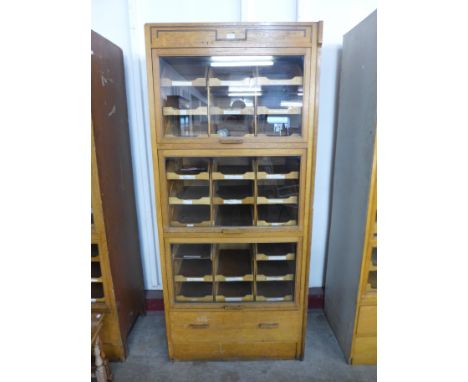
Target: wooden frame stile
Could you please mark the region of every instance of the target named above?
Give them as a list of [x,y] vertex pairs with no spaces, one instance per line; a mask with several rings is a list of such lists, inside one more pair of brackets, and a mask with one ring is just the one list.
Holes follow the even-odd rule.
[[[312,203],[314,184],[318,102],[318,64],[323,22],[315,23],[149,24],[145,25],[146,57],[154,178],[155,182],[159,244],[161,260],[169,359],[206,359],[251,358],[303,359],[307,318],[308,271],[310,262]],[[256,135],[233,139],[221,139],[218,134],[211,134],[210,111],[208,106],[208,132],[206,136],[193,138],[165,136],[160,87],[160,57],[203,57],[216,55],[227,56],[269,55],[274,56],[303,56],[303,101],[300,136],[278,136]],[[255,176],[252,183],[253,195],[252,212],[253,225],[239,226],[170,226],[169,183],[166,174],[167,158],[231,158],[250,158]],[[300,167],[296,176],[299,195],[294,201],[299,212],[296,219],[297,225],[262,226],[256,225],[259,213],[258,157],[289,157],[299,157]],[[203,293],[202,299],[185,302],[176,301],[175,269],[180,269],[181,263],[173,264],[172,244],[178,245],[211,244],[212,289],[213,301],[207,302]],[[218,279],[215,248],[222,244],[226,246],[250,244],[252,252],[251,277],[252,300],[224,300],[225,295],[218,296],[216,291],[224,276]],[[294,263],[283,264],[294,270],[294,282],[290,281],[283,299],[265,298],[266,294],[259,295],[263,299],[252,301],[258,295],[259,281],[259,264],[256,256],[258,244],[290,243],[295,248]],[[212,170],[209,166],[209,176],[203,175],[209,183],[210,221],[214,222],[216,204],[213,200],[215,192]],[[254,111],[254,133],[258,132],[257,112]],[[273,287],[266,282],[260,289],[266,290]],[[257,110],[257,96],[255,95],[253,109]],[[178,280],[184,280],[185,274],[177,274]],[[210,99],[210,88],[207,80],[207,94]],[[293,297],[287,296],[293,287]],[[182,287],[177,285],[178,294]]]
[[[153,172],[153,176],[155,180],[159,178],[159,172],[158,161],[153,158],[158,158],[158,148],[155,142],[159,142],[159,138],[157,134],[155,123],[155,116],[154,103],[156,99],[154,95],[154,84],[152,75],[147,75],[148,91],[149,110],[150,128],[150,133],[152,144]],[[163,291],[163,298],[165,302],[169,301],[169,292],[167,287],[168,283],[165,271],[167,268],[165,252],[162,212],[160,206],[162,206],[160,192],[156,191],[156,186],[155,189],[156,209],[160,257],[162,269],[161,273],[162,277]],[[166,325],[166,332],[169,358],[173,359],[173,354],[172,343],[170,329],[168,325]],[[146,65],[148,69],[148,74],[154,70],[151,54],[151,50],[146,49]],[[151,31],[149,28],[145,28],[145,35],[146,45],[150,44],[151,38]],[[169,309],[165,308],[164,310],[165,316],[165,322],[169,322]],[[156,60],[156,65],[159,65]]]
[[369,190],[369,202],[367,214],[363,253],[361,267],[359,288],[356,298],[356,308],[353,335],[351,346],[350,356],[348,362],[353,365],[353,359],[360,356],[359,363],[365,363],[376,364],[376,351],[369,351],[373,356],[368,359],[367,354],[356,354],[356,342],[358,335],[358,326],[360,322],[360,311],[363,306],[377,306],[377,297],[375,291],[375,298],[368,299],[371,301],[366,301],[365,297],[367,280],[367,276],[369,272],[369,266],[371,263],[371,256],[375,241],[373,236],[377,206],[377,133],[375,137],[371,179]]
[[112,283],[112,276],[110,273],[110,267],[109,254],[106,235],[100,189],[98,171],[96,159],[96,150],[94,140],[93,125],[91,121],[91,180],[92,190],[91,195],[94,220],[94,230],[91,241],[92,244],[98,244],[99,252],[99,261],[101,265],[101,269],[105,302],[92,307],[93,311],[106,313],[104,319],[102,331],[102,338],[108,341],[103,343],[104,351],[109,357],[125,360],[126,351],[120,333],[119,317],[116,313],[117,308],[115,302],[116,300]]
[[[314,36],[316,36],[316,41],[312,47],[310,66],[311,71],[309,88],[310,94],[309,104],[314,106],[310,110],[312,115],[308,116],[309,125],[308,130],[312,131],[312,141],[308,140],[308,146],[307,167],[310,168],[311,175],[308,179],[305,189],[305,194],[310,195],[306,200],[305,208],[306,214],[304,232],[306,233],[304,237],[304,249],[308,253],[304,256],[303,273],[303,284],[306,288],[302,297],[304,309],[302,336],[306,338],[307,320],[308,292],[310,261],[312,240],[313,210],[313,202],[315,183],[316,161],[317,139],[318,114],[319,108],[319,96],[320,56],[322,43],[323,29],[323,22],[321,21],[314,25]],[[299,352],[302,360],[304,356],[305,344],[303,340],[302,347]]]

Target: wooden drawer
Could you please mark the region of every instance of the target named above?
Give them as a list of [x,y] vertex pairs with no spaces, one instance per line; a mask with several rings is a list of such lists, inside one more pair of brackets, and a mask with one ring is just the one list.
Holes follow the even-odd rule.
[[173,343],[173,359],[180,360],[188,360],[237,359],[288,359],[297,358],[297,343],[293,342],[285,342],[281,343],[275,342],[261,342],[257,343],[250,343],[246,344],[232,343]]
[[357,331],[357,336],[377,336],[377,306],[373,305],[365,306],[365,305],[360,307],[358,318]]
[[263,25],[235,25],[230,26],[214,25],[174,25],[170,26],[164,25],[146,25],[150,28],[151,48],[173,48],[177,47],[181,48],[192,47],[243,47],[250,46],[273,47],[311,47],[313,39],[312,23],[299,24],[295,23],[293,24]]
[[229,312],[171,312],[170,319],[172,341],[182,343],[190,342],[217,343],[242,343],[286,341],[295,342],[300,340],[302,317],[300,311],[265,311],[259,312],[231,311]]
[[353,354],[351,364],[377,364],[377,337],[361,337],[357,336],[355,340]]

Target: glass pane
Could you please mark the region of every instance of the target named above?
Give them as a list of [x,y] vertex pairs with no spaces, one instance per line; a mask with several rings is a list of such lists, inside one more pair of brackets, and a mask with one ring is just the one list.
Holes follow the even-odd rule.
[[171,254],[174,279],[175,298],[176,302],[190,302],[194,303],[219,302],[225,303],[244,302],[270,302],[293,301],[294,297],[294,281],[296,277],[296,243],[231,243],[209,244],[171,244]]
[[226,157],[204,158],[166,158],[166,171],[169,212],[169,225],[176,227],[199,227],[222,226],[237,227],[248,226],[297,226],[298,220],[300,157],[294,156],[282,157]]
[[161,75],[160,80],[161,85],[160,90],[163,121],[163,131],[165,136],[172,137],[208,137],[208,115],[207,111],[208,103],[206,82],[207,70],[207,57],[169,57],[160,59],[160,71]]
[[253,56],[165,57],[160,59],[160,87],[163,122],[163,132],[166,137],[201,137],[214,136],[218,137],[281,136],[301,136],[302,130],[304,56]]

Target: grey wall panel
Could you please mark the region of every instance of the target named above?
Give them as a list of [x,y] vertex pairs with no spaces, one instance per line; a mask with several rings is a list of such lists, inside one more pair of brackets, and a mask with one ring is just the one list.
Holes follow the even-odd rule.
[[376,55],[377,43],[377,10],[344,36],[343,46],[335,156],[333,186],[332,207],[325,286],[325,312],[339,342],[348,359],[350,354],[361,265],[365,230],[376,124],[377,59]]

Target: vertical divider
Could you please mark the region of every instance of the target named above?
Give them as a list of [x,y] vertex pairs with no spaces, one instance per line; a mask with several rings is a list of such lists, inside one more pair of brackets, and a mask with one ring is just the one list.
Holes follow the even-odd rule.
[[211,243],[210,246],[211,246],[210,251],[210,255],[212,263],[212,301],[215,301],[216,290],[215,289],[216,285],[215,278],[215,248],[216,244]]
[[257,262],[256,257],[258,249],[257,248],[257,243],[254,243],[253,246],[253,266],[254,264],[253,271],[253,301],[256,301],[257,291],[257,280],[256,282],[257,276]]
[[256,226],[257,226],[258,217],[257,204],[258,191],[257,172],[257,158],[255,157],[252,162],[252,164],[254,168],[254,220],[253,225]]
[[213,196],[214,190],[212,176],[213,158],[208,158],[208,162],[209,182],[210,202],[210,225],[213,226],[215,225],[214,218],[214,211]]
[[211,98],[211,94],[208,77],[207,80],[207,114],[208,132],[208,137],[212,136],[211,135],[211,119],[210,114],[211,116],[210,110]]
[[[258,98],[257,93],[254,93],[254,113],[253,117],[254,121],[254,136],[257,136],[258,131],[257,130],[257,104]],[[258,84],[258,78],[259,76],[258,67],[259,66],[255,67],[255,81],[254,86],[257,86]]]

